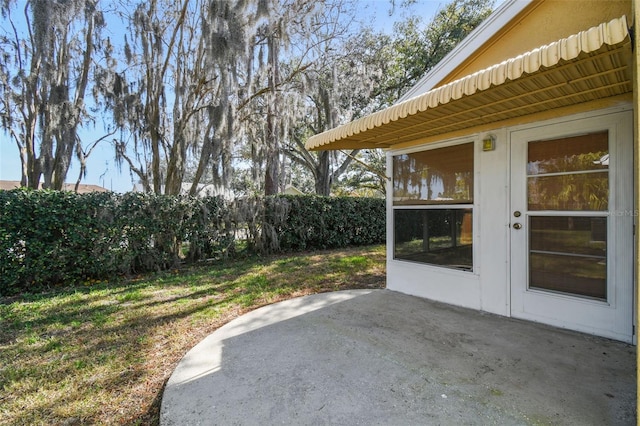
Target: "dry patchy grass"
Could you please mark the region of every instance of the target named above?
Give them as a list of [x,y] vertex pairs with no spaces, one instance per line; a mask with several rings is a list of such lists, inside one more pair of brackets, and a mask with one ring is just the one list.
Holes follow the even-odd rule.
[[379,288],[384,286],[384,245],[225,262],[211,266],[181,270],[141,277],[120,283],[89,283],[85,286],[49,294],[31,295],[0,301],[0,424],[30,425],[121,424],[157,424],[163,387],[181,357],[200,340],[233,318],[263,305],[308,294],[354,288]]

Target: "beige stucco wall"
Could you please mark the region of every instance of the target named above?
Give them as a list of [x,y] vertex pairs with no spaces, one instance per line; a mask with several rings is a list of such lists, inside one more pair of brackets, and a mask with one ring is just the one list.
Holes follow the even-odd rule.
[[534,2],[509,24],[489,40],[466,61],[446,77],[438,86],[445,84],[531,50],[577,33],[624,15],[630,18],[632,14],[632,0],[583,0],[579,1],[565,0],[540,0]]

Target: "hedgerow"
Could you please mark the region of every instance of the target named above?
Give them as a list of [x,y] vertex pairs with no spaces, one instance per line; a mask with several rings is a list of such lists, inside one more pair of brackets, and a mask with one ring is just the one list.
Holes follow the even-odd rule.
[[243,250],[262,253],[331,248],[379,243],[385,240],[385,213],[384,200],[363,198],[304,196],[279,196],[248,198],[228,202],[218,196],[202,198],[135,193],[117,194],[109,192],[78,195],[73,192],[18,190],[0,191],[0,296],[34,291],[91,280],[172,268],[183,263],[193,263],[208,259],[237,256]]

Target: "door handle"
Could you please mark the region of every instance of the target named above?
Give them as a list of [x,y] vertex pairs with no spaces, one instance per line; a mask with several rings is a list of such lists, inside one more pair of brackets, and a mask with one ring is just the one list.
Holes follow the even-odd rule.
[[517,222],[513,224],[513,228],[517,230],[521,229],[522,228],[522,224]]

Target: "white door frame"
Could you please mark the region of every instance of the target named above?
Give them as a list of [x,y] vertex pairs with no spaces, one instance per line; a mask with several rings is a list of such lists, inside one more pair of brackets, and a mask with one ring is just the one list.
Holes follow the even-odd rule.
[[[633,117],[631,111],[618,108],[614,111],[609,110],[559,119],[513,129],[509,132],[510,148],[510,243],[511,247],[510,276],[510,306],[511,316],[598,335],[628,342],[633,342],[634,306],[634,280],[633,227],[635,221],[633,195]],[[609,130],[609,151],[611,160],[609,166],[609,199],[607,257],[608,296],[606,301],[593,300],[528,288],[528,223],[526,177],[526,148],[528,142],[591,133],[603,130]],[[521,230],[512,228],[515,222],[522,224]],[[513,214],[517,209],[523,215],[517,219]]]

